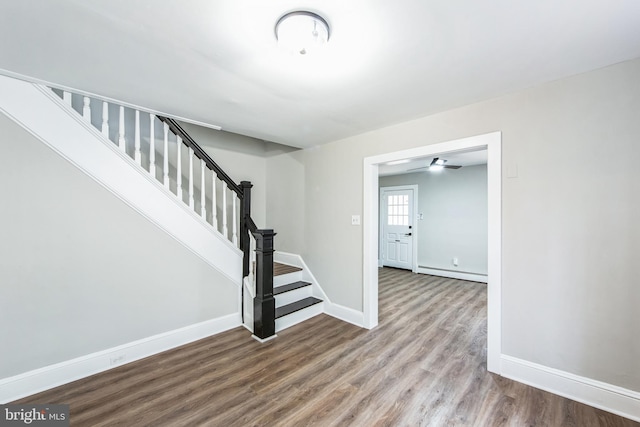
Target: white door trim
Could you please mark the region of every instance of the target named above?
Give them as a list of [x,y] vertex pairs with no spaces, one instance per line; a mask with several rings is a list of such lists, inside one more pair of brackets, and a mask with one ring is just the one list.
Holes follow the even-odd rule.
[[465,150],[486,148],[488,153],[487,171],[488,175],[488,331],[487,370],[500,374],[501,342],[501,182],[502,173],[501,160],[501,131],[390,153],[364,158],[363,197],[363,302],[364,327],[371,329],[378,324],[378,222],[379,213],[378,164],[404,159],[429,156]]
[[[418,185],[403,185],[399,186],[379,187],[379,201],[381,200],[384,191],[406,190],[408,189],[413,190],[413,209],[412,216],[413,214],[412,231],[412,272],[417,273],[418,264],[417,259],[417,243],[418,223],[417,219],[418,211]],[[379,217],[379,236],[383,236],[383,221]],[[379,257],[382,253],[383,245],[382,239],[379,239],[378,251]],[[377,215],[381,215],[379,211]],[[380,259],[382,261],[381,256]]]

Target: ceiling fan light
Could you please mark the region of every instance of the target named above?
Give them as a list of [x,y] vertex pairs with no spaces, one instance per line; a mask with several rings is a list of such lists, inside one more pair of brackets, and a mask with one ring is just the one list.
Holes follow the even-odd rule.
[[390,166],[395,165],[403,164],[405,163],[409,163],[410,161],[410,159],[401,159],[403,160],[398,160],[385,163]]
[[286,14],[279,19],[275,27],[275,34],[279,44],[282,48],[300,55],[304,55],[327,43],[330,36],[329,26],[326,20],[317,14],[307,11],[295,11]]
[[428,170],[432,172],[438,172],[443,170],[444,168],[445,167],[441,164],[437,164],[437,163],[431,166],[430,166]]

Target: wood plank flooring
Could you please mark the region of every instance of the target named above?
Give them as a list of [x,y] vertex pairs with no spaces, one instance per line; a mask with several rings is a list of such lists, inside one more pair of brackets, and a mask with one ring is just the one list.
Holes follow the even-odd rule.
[[324,315],[319,316],[281,332],[277,339],[264,344],[257,343],[243,327],[26,398],[18,402],[70,403],[72,426],[435,426],[636,426],[640,424],[558,396],[487,373],[486,367],[486,284],[414,274],[407,271],[384,268],[380,270],[380,324],[375,330],[368,331]]

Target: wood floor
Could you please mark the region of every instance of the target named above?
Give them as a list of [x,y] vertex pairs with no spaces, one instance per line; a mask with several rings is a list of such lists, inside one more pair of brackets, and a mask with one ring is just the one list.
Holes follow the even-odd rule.
[[278,338],[265,344],[257,343],[244,328],[240,328],[24,399],[19,402],[69,403],[71,411],[71,425],[80,426],[399,426],[640,426],[632,421],[487,373],[486,366],[486,285],[477,283],[414,274],[399,270],[385,268],[380,270],[380,324],[375,330],[367,331],[324,315],[281,332]]

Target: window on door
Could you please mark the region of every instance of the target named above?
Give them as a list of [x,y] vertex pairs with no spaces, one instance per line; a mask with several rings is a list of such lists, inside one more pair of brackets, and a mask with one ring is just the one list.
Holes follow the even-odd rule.
[[391,195],[388,197],[387,216],[387,225],[402,225],[406,226],[409,225],[409,195]]

